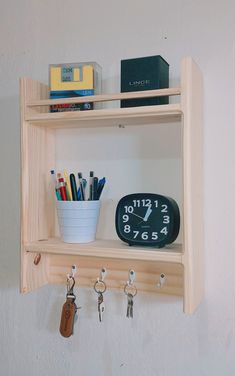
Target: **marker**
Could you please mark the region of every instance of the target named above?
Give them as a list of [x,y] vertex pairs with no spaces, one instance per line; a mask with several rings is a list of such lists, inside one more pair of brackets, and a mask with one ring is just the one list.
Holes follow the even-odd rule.
[[90,171],[89,187],[89,200],[92,200],[92,189],[93,185],[94,171]]
[[64,170],[64,174],[66,186],[66,193],[68,201],[71,201],[72,199],[72,193],[70,184],[69,177],[67,171],[68,170]]
[[78,201],[77,188],[75,176],[74,174],[70,174],[70,182],[71,186],[72,196],[73,201]]
[[57,176],[59,183],[59,190],[61,195],[62,201],[67,201],[66,188],[65,183],[63,177],[60,176],[62,175],[58,173]]
[[82,201],[85,200],[84,190],[83,188],[82,173],[79,172],[78,174],[79,186],[80,184],[81,199]]

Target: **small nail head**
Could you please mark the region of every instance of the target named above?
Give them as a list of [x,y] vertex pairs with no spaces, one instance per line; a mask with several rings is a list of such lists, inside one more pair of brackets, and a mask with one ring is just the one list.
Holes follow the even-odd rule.
[[41,254],[39,253],[35,256],[34,260],[34,264],[37,265],[38,265],[41,259]]

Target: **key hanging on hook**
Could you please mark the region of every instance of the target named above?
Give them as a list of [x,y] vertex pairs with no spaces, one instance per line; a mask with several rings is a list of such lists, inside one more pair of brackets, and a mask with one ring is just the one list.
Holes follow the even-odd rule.
[[77,306],[75,302],[76,297],[74,293],[75,280],[74,276],[76,272],[72,266],[72,273],[71,275],[67,274],[67,286],[66,301],[63,306],[62,309],[60,327],[60,332],[63,337],[70,337],[73,333],[75,316],[77,312]]
[[107,272],[105,268],[102,268],[100,272],[100,276],[97,280],[94,285],[94,289],[95,291],[98,295],[98,308],[99,320],[101,323],[103,316],[103,314],[105,310],[103,295],[106,290],[106,285],[104,281],[105,275],[106,277]]
[[131,318],[133,318],[133,308],[134,302],[133,298],[135,297],[137,293],[137,289],[135,285],[134,286],[134,282],[136,275],[134,270],[129,270],[129,279],[124,287],[124,292],[127,297],[127,310],[126,317]]

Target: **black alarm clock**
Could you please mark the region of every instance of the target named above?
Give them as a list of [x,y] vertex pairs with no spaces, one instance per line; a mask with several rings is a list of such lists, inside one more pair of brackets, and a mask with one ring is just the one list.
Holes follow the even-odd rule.
[[149,193],[136,193],[124,196],[118,203],[116,210],[115,222],[117,234],[121,240],[131,245],[150,246],[160,248],[173,242],[178,236],[180,225],[180,213],[177,203],[171,198],[162,195]]

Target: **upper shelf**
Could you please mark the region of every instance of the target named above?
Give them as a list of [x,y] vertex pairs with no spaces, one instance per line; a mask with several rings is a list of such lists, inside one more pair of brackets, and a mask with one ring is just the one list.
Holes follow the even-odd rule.
[[91,257],[113,258],[121,260],[125,259],[134,260],[142,260],[166,262],[183,263],[183,250],[182,244],[178,244],[176,243],[169,245],[163,249],[159,249],[139,247],[131,247],[126,244],[121,242],[118,240],[97,240],[93,242],[85,244],[76,244],[64,243],[58,238],[52,238],[48,239],[45,239],[25,244],[25,250],[28,252],[41,253],[58,254],[75,255]]
[[[48,87],[40,83],[29,78],[21,78],[21,89],[24,94],[24,101],[21,103],[24,120],[34,124],[46,127],[57,128],[80,127],[109,126],[147,124],[158,122],[178,121],[181,117],[182,113],[180,104],[171,104],[125,108],[97,109],[86,111],[71,111],[52,113],[48,110],[50,105],[61,104],[66,104],[92,102],[96,103],[100,102],[115,101],[124,99],[143,98],[161,96],[171,96],[180,95],[181,91],[180,88],[175,88],[155,90],[127,93],[109,94],[90,96],[83,98],[48,99],[49,91]],[[38,98],[32,99],[32,93]]]

